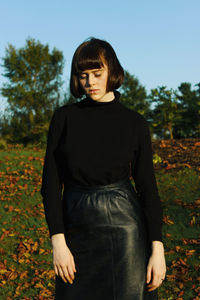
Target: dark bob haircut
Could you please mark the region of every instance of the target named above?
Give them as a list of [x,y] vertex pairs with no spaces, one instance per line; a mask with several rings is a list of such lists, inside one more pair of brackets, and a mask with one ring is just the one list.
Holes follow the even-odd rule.
[[84,93],[79,83],[79,74],[85,70],[90,69],[96,69],[100,68],[105,64],[107,65],[108,69],[107,92],[112,91],[120,87],[124,79],[124,71],[118,59],[114,50],[110,44],[106,41],[91,37],[80,45],[76,50],[73,57],[72,61],[70,81],[70,90],[72,95],[77,98],[81,98]]

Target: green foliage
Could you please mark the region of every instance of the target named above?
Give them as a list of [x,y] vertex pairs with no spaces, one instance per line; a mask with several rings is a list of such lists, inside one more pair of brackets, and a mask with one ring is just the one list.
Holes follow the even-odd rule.
[[2,150],[6,150],[7,148],[7,143],[5,139],[1,138],[0,139],[0,149]]
[[25,47],[17,49],[12,45],[10,44],[6,50],[5,56],[3,59],[4,75],[8,80],[8,82],[4,83],[1,90],[4,97],[6,97],[9,107],[10,116],[5,117],[5,122],[1,126],[2,135],[10,134],[12,138],[12,142],[19,143],[21,142],[25,144],[43,139],[43,135],[47,130],[48,124],[54,109],[59,106],[60,90],[59,90],[62,84],[61,77],[63,66],[63,53],[54,48],[50,54],[49,45],[42,45],[38,40],[37,42],[33,39],[27,39]]
[[154,132],[160,137],[168,138],[169,136],[172,140],[173,138],[173,128],[175,121],[176,117],[177,105],[175,94],[173,90],[172,89],[168,90],[167,90],[165,86],[164,86],[153,89],[152,89],[150,94],[148,98],[150,102],[154,104],[154,109],[151,115],[153,122],[152,120],[152,125],[154,129]]
[[152,122],[153,131],[158,137],[167,139],[168,138],[183,138],[196,137],[200,136],[200,84],[197,84],[198,88],[197,90],[191,90],[191,83],[180,83],[182,84],[178,87],[178,91],[172,89],[168,90],[165,86],[160,87],[151,90],[151,92],[148,97],[148,101],[154,104],[154,108],[150,114]]
[[124,81],[121,87],[120,86],[120,91],[121,95],[120,100],[123,104],[129,108],[138,112],[145,116],[149,113],[149,105],[147,101],[146,100],[146,91],[144,87],[140,84],[138,79],[132,75],[127,71],[125,71],[125,76]]
[[153,163],[155,164],[163,162],[162,161],[162,159],[159,155],[155,154],[153,156]]
[[196,85],[199,88],[196,90],[192,90],[191,88],[191,84],[186,82],[185,83],[181,83],[181,84],[178,88],[177,96],[178,102],[178,107],[180,118],[176,120],[175,128],[174,129],[178,138],[181,137],[199,137],[200,135],[200,83]]

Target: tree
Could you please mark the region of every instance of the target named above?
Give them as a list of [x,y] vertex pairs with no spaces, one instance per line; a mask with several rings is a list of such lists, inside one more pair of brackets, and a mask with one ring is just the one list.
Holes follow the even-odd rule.
[[170,137],[170,139],[174,139],[173,132],[173,127],[177,118],[178,118],[177,104],[175,92],[171,89],[167,90],[165,86],[164,86],[153,89],[152,89],[150,94],[148,98],[151,103],[154,103],[154,108],[152,112],[152,120],[153,118],[152,126],[154,127],[154,131],[158,136],[166,138]]
[[195,85],[197,87],[196,94],[196,112],[197,116],[196,131],[196,136],[199,137],[200,137],[200,82]]
[[61,106],[63,105],[76,103],[80,101],[82,99],[78,99],[73,96],[70,91],[69,87],[68,86],[67,91],[64,92],[62,101],[61,102]]
[[181,119],[180,120],[176,125],[175,129],[178,136],[185,137],[199,137],[200,135],[200,83],[195,85],[199,88],[196,90],[192,90],[191,88],[191,84],[187,82],[183,82],[185,83],[181,83],[181,84],[178,88],[177,96],[179,104],[179,110],[181,115]]
[[140,84],[138,79],[132,75],[127,71],[125,71],[125,74],[124,81],[121,87],[120,86],[120,91],[121,95],[120,100],[124,105],[133,110],[137,111],[146,117],[148,116],[149,110],[149,105],[147,101],[146,100],[146,96],[147,96],[145,88]]
[[50,54],[48,43],[47,45],[42,45],[38,40],[37,42],[33,39],[27,39],[25,47],[17,49],[11,44],[6,48],[6,53],[3,59],[3,66],[5,70],[4,75],[8,80],[1,89],[3,97],[6,97],[9,105],[9,110],[11,113],[10,120],[6,124],[1,126],[2,135],[6,131],[8,135],[8,125],[9,127],[9,134],[13,142],[26,143],[30,142],[41,141],[45,139],[47,132],[50,118],[54,109],[59,106],[60,88],[62,84],[61,77],[64,59],[62,52],[54,48]]

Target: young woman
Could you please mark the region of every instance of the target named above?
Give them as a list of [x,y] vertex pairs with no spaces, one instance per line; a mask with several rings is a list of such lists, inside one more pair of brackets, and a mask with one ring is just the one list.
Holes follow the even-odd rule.
[[[130,300],[157,299],[157,289],[165,278],[166,268],[162,238],[162,209],[153,168],[151,139],[148,124],[144,117],[139,113],[124,106],[120,101],[120,94],[117,90],[123,82],[124,72],[113,49],[109,43],[103,40],[92,38],[82,43],[75,51],[72,62],[70,86],[72,95],[78,98],[85,97],[75,104],[67,104],[55,110],[50,123],[43,173],[41,192],[43,199],[45,214],[53,249],[53,264],[56,275],[55,300]],[[134,180],[135,188],[131,182],[130,177]]]

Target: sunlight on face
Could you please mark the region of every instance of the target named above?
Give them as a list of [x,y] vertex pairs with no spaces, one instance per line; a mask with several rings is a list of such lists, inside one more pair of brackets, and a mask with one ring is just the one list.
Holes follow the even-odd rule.
[[92,69],[85,70],[79,74],[79,82],[85,94],[92,99],[98,101],[109,101],[113,99],[113,92],[107,92],[108,67],[105,63],[102,68]]

